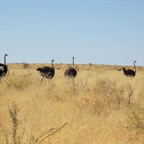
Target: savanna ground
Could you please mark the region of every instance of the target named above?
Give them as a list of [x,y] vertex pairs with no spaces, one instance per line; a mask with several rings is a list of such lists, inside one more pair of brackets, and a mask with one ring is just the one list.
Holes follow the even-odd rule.
[[9,64],[9,72],[0,85],[0,144],[79,144],[144,144],[144,99],[143,101],[144,94],[144,67],[137,67],[137,73],[136,77],[131,79],[124,76],[122,71],[119,70],[120,66],[100,65],[75,65],[78,71],[78,75],[74,80],[74,87],[72,81],[72,80],[64,78],[64,70],[69,66],[62,64],[55,64],[56,72],[55,77],[50,82],[45,78],[41,86],[39,86],[40,80],[40,76],[36,69],[38,66],[42,66],[42,64],[31,64],[25,69],[22,64]]

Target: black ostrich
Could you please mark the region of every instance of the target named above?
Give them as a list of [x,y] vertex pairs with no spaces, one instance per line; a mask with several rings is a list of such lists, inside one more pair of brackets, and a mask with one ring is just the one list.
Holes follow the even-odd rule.
[[8,56],[8,54],[5,54],[4,57],[4,64],[0,63],[0,83],[3,76],[4,77],[6,74],[8,70],[8,66],[6,64],[6,56]]
[[136,73],[136,64],[135,66],[136,61],[134,61],[134,70],[130,69],[127,69],[127,71],[124,67],[123,69],[122,67],[124,75],[130,77],[135,77]]
[[77,72],[75,68],[74,67],[74,57],[72,57],[73,61],[72,63],[72,67],[69,67],[65,70],[64,75],[65,77],[74,79],[77,75]]
[[52,67],[46,66],[44,66],[40,68],[40,67],[36,69],[36,70],[40,72],[41,78],[40,82],[41,80],[40,84],[41,83],[44,77],[48,79],[49,79],[49,83],[51,78],[52,79],[54,77],[55,73],[54,65],[53,64],[54,60],[52,60]]

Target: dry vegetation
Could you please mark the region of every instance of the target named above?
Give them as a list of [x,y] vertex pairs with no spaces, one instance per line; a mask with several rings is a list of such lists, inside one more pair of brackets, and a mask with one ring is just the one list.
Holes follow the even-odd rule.
[[56,64],[56,74],[50,83],[45,78],[41,86],[39,86],[40,78],[39,73],[35,70],[37,66],[42,66],[42,64],[31,64],[26,68],[19,64],[9,64],[9,73],[3,80],[1,85],[0,96],[0,144],[39,144],[37,143],[46,144],[120,144],[144,144],[144,99],[143,101],[144,93],[144,76],[143,67],[138,67],[136,77],[132,79],[128,78],[125,78],[122,71],[118,71],[119,66],[91,65],[75,65],[79,72],[75,80],[75,85],[73,88],[72,81],[64,77],[64,71],[68,65],[60,64]]

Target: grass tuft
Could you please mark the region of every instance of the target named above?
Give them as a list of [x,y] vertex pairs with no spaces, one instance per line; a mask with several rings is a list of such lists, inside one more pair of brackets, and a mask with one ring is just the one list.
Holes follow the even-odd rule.
[[21,76],[9,77],[5,82],[6,87],[9,88],[18,90],[22,90],[29,87],[32,83],[31,79],[29,75],[23,75]]

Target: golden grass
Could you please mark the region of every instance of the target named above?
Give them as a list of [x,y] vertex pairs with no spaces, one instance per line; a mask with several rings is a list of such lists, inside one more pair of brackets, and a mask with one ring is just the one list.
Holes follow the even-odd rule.
[[[142,112],[143,108],[144,84],[143,80],[144,78],[143,68],[139,67],[136,77],[132,79],[125,78],[122,71],[118,71],[119,66],[87,65],[77,65],[78,74],[74,81],[75,83],[75,87],[73,87],[72,82],[64,77],[64,70],[69,65],[57,64],[56,67],[56,74],[50,83],[45,78],[41,86],[39,86],[40,78],[39,73],[35,70],[37,66],[41,66],[44,64],[31,64],[28,69],[23,69],[22,65],[15,64],[9,64],[9,74],[2,81],[0,93],[0,103],[1,107],[0,112],[0,143],[5,144],[9,144],[13,143],[13,122],[8,111],[12,110],[14,104],[18,110],[17,118],[20,122],[17,128],[17,143],[24,144],[32,144],[33,140],[40,136],[41,133],[51,128],[60,128],[64,123],[69,123],[59,131],[45,139],[42,144],[52,143],[50,144],[135,144],[144,142],[143,128],[144,120],[140,119],[144,117]],[[132,93],[130,101],[130,105],[128,105],[129,90]]]

